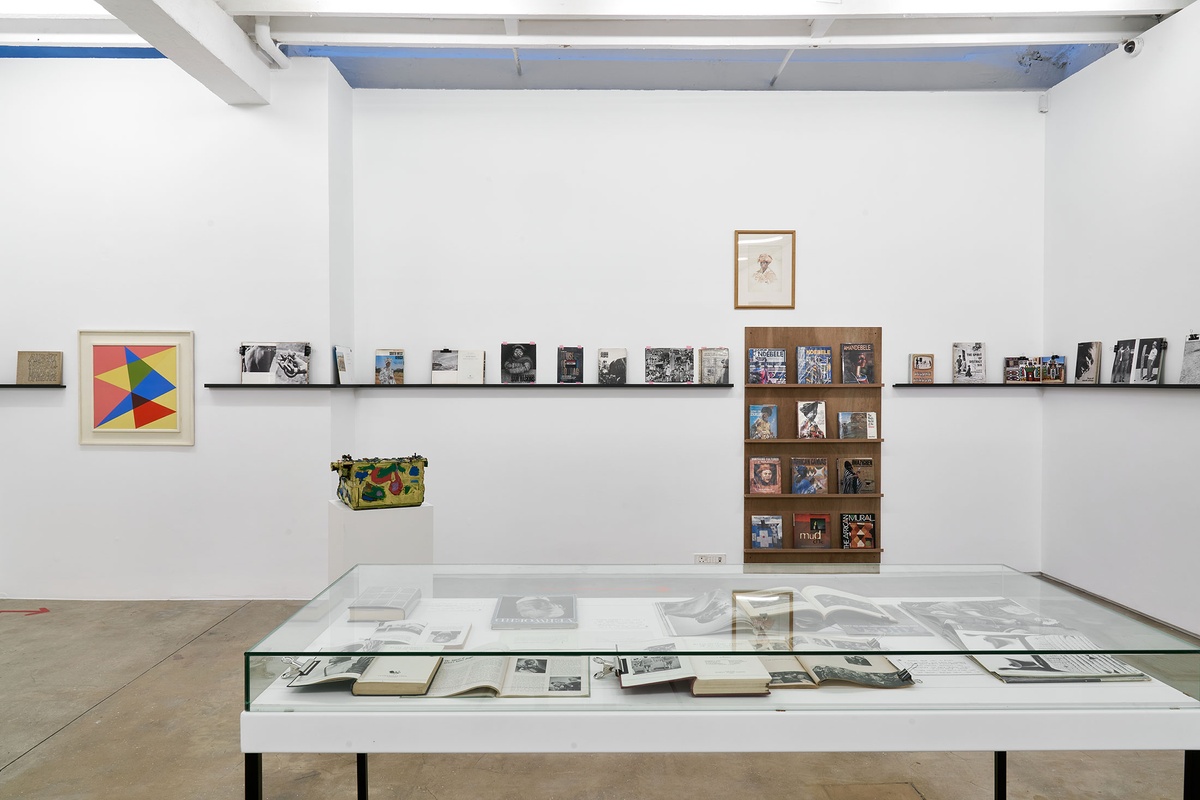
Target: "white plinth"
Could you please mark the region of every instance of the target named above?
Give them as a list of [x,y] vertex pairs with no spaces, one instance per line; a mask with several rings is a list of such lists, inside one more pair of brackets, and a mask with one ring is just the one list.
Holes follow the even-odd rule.
[[329,581],[333,581],[356,564],[433,564],[433,507],[428,502],[416,507],[354,511],[338,500],[329,500]]

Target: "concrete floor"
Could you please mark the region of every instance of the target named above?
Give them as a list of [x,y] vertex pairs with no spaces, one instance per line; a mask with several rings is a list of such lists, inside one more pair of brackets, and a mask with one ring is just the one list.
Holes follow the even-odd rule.
[[[0,613],[0,797],[4,800],[205,800],[243,797],[243,757],[239,750],[238,716],[242,707],[242,654],[294,611],[299,603],[266,601],[152,601],[128,602],[30,601],[4,599],[0,610],[50,608],[50,614]],[[984,800],[992,797],[991,753],[858,754],[670,755],[376,755],[370,761],[371,796],[404,800],[597,800],[674,798],[828,800]],[[1011,753],[1007,757],[1010,800],[1179,800],[1183,795],[1182,752]],[[350,755],[269,755],[264,756],[264,789],[269,800],[350,800],[355,797],[355,758]]]

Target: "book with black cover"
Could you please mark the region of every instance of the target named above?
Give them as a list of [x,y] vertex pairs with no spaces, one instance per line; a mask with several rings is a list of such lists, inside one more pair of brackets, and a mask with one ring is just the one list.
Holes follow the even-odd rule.
[[836,458],[836,468],[838,484],[837,492],[841,494],[874,494],[878,493],[874,467],[874,461],[873,457],[855,456],[847,456]]
[[536,343],[510,343],[504,342],[501,346],[501,384],[531,384],[536,382]]
[[1082,342],[1078,344],[1075,365],[1074,382],[1078,384],[1100,384],[1102,345],[1100,341]]
[[557,357],[557,382],[561,384],[572,384],[583,383],[583,346],[559,346]]
[[842,384],[873,384],[877,382],[874,343],[842,343],[841,348],[842,370]]

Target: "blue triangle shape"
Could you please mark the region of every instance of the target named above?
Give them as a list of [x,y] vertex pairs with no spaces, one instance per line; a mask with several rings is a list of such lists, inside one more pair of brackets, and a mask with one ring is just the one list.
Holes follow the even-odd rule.
[[132,394],[127,394],[107,416],[96,425],[97,429],[105,424],[133,410],[133,401]]
[[132,391],[140,397],[148,399],[154,399],[175,389],[175,386],[158,372],[152,370]]

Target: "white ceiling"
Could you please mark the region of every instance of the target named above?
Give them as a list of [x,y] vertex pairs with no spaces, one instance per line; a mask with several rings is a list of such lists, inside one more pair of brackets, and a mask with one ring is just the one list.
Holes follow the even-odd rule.
[[153,47],[231,104],[261,104],[269,101],[269,71],[297,56],[328,56],[354,88],[837,90],[1045,90],[1189,4],[1192,0],[575,0],[97,0],[0,0],[0,57],[45,56],[127,57]]

